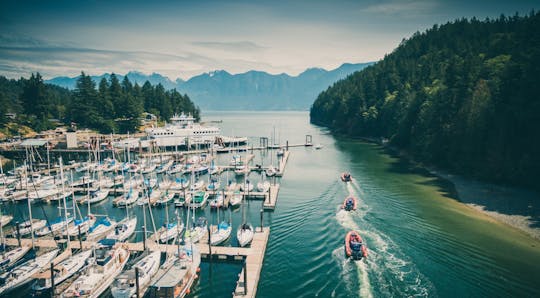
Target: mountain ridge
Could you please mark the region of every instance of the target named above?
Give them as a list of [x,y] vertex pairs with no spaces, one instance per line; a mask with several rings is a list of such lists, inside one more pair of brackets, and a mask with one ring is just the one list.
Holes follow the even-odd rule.
[[[141,85],[147,80],[154,85],[161,84],[166,89],[176,89],[180,92],[187,93],[198,106],[203,109],[233,110],[238,109],[247,110],[251,109],[258,110],[307,110],[318,94],[337,81],[374,63],[368,62],[366,63],[344,63],[337,68],[330,70],[315,67],[307,69],[296,76],[292,76],[286,73],[274,74],[258,70],[252,70],[237,74],[232,74],[224,70],[217,70],[196,75],[185,81],[179,78],[174,81],[167,77],[155,72],[148,75],[138,71],[129,71],[126,75],[116,74],[119,80],[123,80],[124,76],[128,77],[131,82]],[[44,82],[73,90],[78,77],[58,76]],[[109,79],[110,73],[90,76],[97,84],[103,78]]]

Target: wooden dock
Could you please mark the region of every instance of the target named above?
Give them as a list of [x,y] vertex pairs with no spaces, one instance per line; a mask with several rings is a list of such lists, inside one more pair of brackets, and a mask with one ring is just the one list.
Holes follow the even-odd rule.
[[[257,227],[250,247],[243,247],[209,246],[207,237],[200,243],[196,244],[201,254],[201,259],[210,261],[217,260],[243,262],[243,268],[239,275],[235,291],[233,293],[233,297],[255,297],[269,237],[270,227]],[[177,251],[177,245],[167,244],[159,244],[151,239],[147,239],[146,244],[147,249],[152,251],[173,252]],[[35,239],[34,246],[42,248],[57,248],[57,242],[52,239]],[[71,241],[70,248],[75,249],[81,248],[81,242],[83,249],[90,249],[97,243],[90,241]],[[132,251],[143,251],[144,247],[143,242],[129,243],[122,244]],[[57,263],[69,256],[71,251],[67,250],[57,257],[54,262]],[[19,245],[17,239],[11,238],[6,238],[6,245],[13,246]],[[32,246],[32,239],[21,239],[21,244],[25,246]],[[45,273],[48,267],[41,271]]]
[[276,174],[277,177],[282,177],[284,173],[285,169],[290,153],[288,150],[284,152],[284,154],[279,161],[279,168],[277,173]]

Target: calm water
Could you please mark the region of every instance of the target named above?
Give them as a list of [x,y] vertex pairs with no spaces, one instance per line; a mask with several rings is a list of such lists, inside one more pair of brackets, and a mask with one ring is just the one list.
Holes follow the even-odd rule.
[[[281,185],[276,211],[264,213],[265,225],[272,227],[258,290],[258,297],[318,297],[463,296],[540,296],[540,242],[508,226],[499,223],[456,201],[453,190],[446,182],[414,169],[409,164],[387,154],[378,146],[350,140],[337,140],[324,130],[309,124],[308,112],[208,112],[203,115],[203,120],[222,120],[221,126],[224,134],[250,136],[254,144],[258,146],[260,136],[272,136],[275,127],[275,142],[303,143],[307,134],[313,135],[313,142],[325,146],[322,150],[301,147],[293,149]],[[192,291],[194,297],[229,297],[234,288],[237,275],[242,268],[236,264],[202,263],[200,280]],[[344,260],[343,241],[345,233],[351,229],[359,230],[369,248],[369,255],[366,261],[354,262]],[[110,201],[92,207],[93,212],[119,219],[125,214],[124,210],[110,207]],[[360,208],[354,213],[339,211],[339,205],[349,193],[359,197]],[[247,220],[259,226],[260,201],[250,201]],[[53,205],[37,205],[32,207],[35,215],[42,218],[44,213],[52,216],[56,211]],[[276,163],[275,153],[270,152],[255,156],[255,163]],[[355,179],[353,183],[343,184],[338,177],[343,170],[349,170]],[[25,204],[7,206],[8,210],[18,216],[25,214]],[[165,209],[153,209],[157,226],[165,220]],[[196,215],[205,216],[214,224],[217,214],[208,209]],[[232,213],[234,227],[241,222],[241,213],[237,210]],[[261,177],[253,172],[248,178],[256,183]],[[219,155],[220,163],[228,162],[230,155]],[[222,174],[222,183],[232,178]],[[135,212],[142,219],[140,207],[136,207]],[[237,245],[234,237],[226,245]],[[20,292],[21,298],[29,292]],[[171,209],[168,217],[174,217]]]

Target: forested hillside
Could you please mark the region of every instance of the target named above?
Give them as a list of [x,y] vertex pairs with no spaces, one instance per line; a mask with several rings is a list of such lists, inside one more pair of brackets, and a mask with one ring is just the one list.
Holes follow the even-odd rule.
[[526,16],[501,17],[494,20],[461,19],[441,26],[436,25],[423,33],[416,33],[409,39],[402,42],[394,51],[379,62],[336,83],[318,96],[311,109],[310,117],[313,123],[330,127],[336,132],[352,136],[384,137],[389,139],[393,145],[407,152],[417,160],[442,167],[460,173],[493,181],[531,186],[538,185],[537,179],[540,167],[540,14],[534,12]]
[[[127,77],[120,82],[114,74],[107,79],[103,78],[97,86],[91,78],[83,73],[77,80],[76,87],[73,91],[57,86],[44,83],[42,78],[38,72],[28,79],[10,80],[0,76],[0,128],[11,122],[28,126],[37,131],[54,127],[52,119],[68,124],[75,122],[79,128],[92,128],[104,133],[136,131],[139,126],[141,114],[146,111],[156,115],[163,120],[168,120],[173,114],[182,112],[191,113],[198,119],[200,112],[187,95],[183,95],[174,89],[166,91],[164,87],[160,84],[153,86],[148,81],[141,86],[131,83]],[[15,119],[7,118],[7,113],[17,114]]]

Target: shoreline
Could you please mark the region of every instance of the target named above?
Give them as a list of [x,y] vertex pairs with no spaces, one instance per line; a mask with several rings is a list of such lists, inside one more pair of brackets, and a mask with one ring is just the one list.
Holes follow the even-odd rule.
[[501,223],[508,225],[525,233],[535,239],[540,240],[540,194],[533,191],[510,186],[498,185],[465,177],[427,166],[414,160],[406,153],[398,149],[382,143],[377,139],[361,137],[360,140],[371,143],[375,143],[383,148],[388,150],[415,166],[424,170],[428,173],[446,181],[452,184],[457,196],[456,200],[461,203]]

